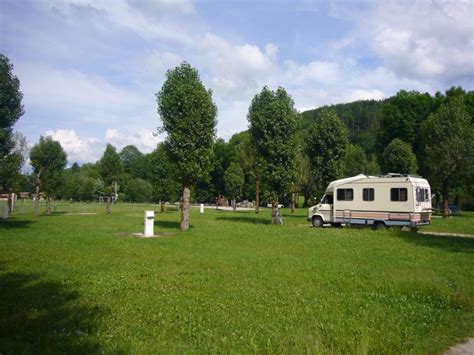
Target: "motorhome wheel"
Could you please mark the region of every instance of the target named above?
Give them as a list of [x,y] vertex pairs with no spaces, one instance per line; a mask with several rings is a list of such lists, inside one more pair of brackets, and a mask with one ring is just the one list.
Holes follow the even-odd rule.
[[323,226],[323,222],[321,218],[322,217],[316,216],[315,215],[312,219],[312,225],[317,228],[319,228]]
[[374,224],[374,228],[377,230],[385,230],[386,228],[386,226],[384,222],[379,222],[381,221],[377,222]]

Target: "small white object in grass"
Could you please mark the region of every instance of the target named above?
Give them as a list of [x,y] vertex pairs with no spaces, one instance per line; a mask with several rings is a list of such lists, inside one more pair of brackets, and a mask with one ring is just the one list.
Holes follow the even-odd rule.
[[202,202],[200,205],[200,213],[204,213],[204,205]]
[[144,225],[144,236],[147,237],[152,237],[154,234],[154,211],[145,211],[145,213],[144,220],[145,218]]

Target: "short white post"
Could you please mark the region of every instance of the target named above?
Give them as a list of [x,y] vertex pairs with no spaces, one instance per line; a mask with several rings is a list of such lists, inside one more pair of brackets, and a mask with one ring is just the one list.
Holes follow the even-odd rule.
[[145,218],[144,225],[144,236],[146,237],[150,237],[154,236],[154,211],[145,211],[145,213],[144,220]]
[[200,213],[204,213],[204,205],[202,202],[200,205]]
[[9,215],[9,210],[8,206],[3,206],[3,213],[2,218],[4,219],[8,219]]

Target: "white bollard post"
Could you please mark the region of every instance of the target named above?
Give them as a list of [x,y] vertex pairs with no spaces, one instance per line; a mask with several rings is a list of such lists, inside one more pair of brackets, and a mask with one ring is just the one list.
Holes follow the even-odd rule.
[[154,211],[145,211],[145,213],[144,220],[145,218],[144,225],[144,236],[146,237],[150,237],[154,236]]
[[204,204],[201,203],[200,206],[200,213],[204,213]]
[[8,206],[4,206],[3,209],[3,213],[2,218],[4,219],[8,219],[9,215],[9,210]]

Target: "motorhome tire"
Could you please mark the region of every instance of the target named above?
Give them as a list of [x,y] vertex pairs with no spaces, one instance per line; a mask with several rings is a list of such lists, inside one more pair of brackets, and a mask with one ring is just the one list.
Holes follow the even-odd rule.
[[315,215],[312,219],[312,223],[313,227],[319,228],[323,226],[323,222],[321,218],[322,217],[316,216]]
[[375,222],[374,227],[377,230],[385,230],[386,228],[386,226],[384,222],[378,221],[380,222]]

